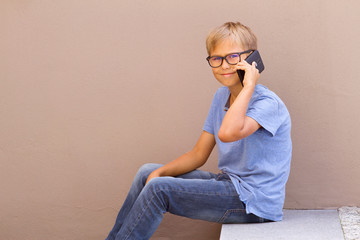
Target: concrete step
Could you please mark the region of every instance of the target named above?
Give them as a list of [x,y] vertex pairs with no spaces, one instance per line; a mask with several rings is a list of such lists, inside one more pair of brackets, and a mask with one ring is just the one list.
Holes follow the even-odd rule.
[[344,240],[344,237],[340,222],[339,215],[337,210],[284,210],[284,216],[282,221],[278,222],[274,222],[253,224],[223,224],[221,232],[220,240]]

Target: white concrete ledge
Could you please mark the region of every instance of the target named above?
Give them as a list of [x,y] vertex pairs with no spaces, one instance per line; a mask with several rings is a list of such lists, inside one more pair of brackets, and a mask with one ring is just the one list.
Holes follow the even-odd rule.
[[344,240],[344,236],[342,230],[337,210],[284,210],[284,214],[283,221],[279,222],[275,222],[251,224],[223,224],[221,232],[220,240]]

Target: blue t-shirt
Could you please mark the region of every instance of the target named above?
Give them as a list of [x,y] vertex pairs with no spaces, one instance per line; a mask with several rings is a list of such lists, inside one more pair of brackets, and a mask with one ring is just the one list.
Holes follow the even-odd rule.
[[289,175],[292,149],[291,134],[291,121],[289,113],[285,105],[278,96],[263,85],[257,84],[248,106],[246,115],[258,122],[261,126],[255,133],[243,139],[234,142],[226,143],[222,142],[218,137],[218,133],[229,103],[230,90],[226,87],[222,87],[218,89],[215,95],[206,120],[203,129],[204,130],[214,135],[218,149],[218,166],[221,171],[228,174],[235,187],[241,201],[246,204],[246,212],[255,214],[260,217],[275,221],[281,221],[283,215],[282,210],[285,198],[285,185]]

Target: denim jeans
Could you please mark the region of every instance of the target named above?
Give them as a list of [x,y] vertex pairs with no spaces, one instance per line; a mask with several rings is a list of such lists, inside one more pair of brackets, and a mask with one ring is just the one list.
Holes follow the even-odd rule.
[[106,240],[127,240],[149,239],[153,234],[157,228],[166,212],[194,219],[198,219],[220,223],[243,223],[264,222],[265,220],[252,214],[246,214],[244,203],[240,199],[231,181],[227,175],[222,173],[218,174],[197,170],[175,177],[162,177],[154,178],[145,185],[148,175],[156,169],[162,166],[158,164],[145,164],[139,170],[136,175],[126,199],[118,215],[113,228],[109,234]]

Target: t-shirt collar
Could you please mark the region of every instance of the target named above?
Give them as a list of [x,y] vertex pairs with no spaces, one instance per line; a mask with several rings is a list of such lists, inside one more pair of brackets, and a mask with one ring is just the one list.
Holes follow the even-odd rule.
[[230,106],[230,99],[231,95],[230,93],[227,101],[224,107],[224,111],[228,111],[228,110]]

